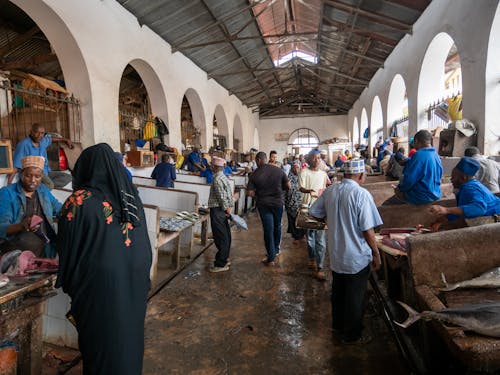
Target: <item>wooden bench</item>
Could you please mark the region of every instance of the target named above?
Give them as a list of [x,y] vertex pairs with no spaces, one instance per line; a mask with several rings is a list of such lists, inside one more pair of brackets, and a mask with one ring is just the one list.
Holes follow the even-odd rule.
[[[457,290],[449,292],[441,292],[437,290],[443,286],[440,273],[444,273],[448,282],[452,283],[473,278],[500,265],[500,223],[459,229],[413,237],[409,241],[410,248],[409,259],[412,282],[414,289],[414,306],[421,310],[438,310],[449,307],[482,302],[487,300],[500,301],[500,294],[494,289]],[[449,328],[440,322],[434,321],[430,323],[422,323],[420,327],[425,339],[423,345],[430,355],[436,356],[432,334],[437,333],[453,356],[468,367],[469,371],[494,371],[500,369],[500,361],[499,340],[472,333],[464,333],[461,329]]]

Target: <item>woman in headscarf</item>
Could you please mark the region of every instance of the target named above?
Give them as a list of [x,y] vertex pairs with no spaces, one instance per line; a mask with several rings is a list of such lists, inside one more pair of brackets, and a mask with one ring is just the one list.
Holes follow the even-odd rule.
[[74,318],[79,336],[79,347],[82,354],[84,374],[135,374],[141,374],[144,348],[144,323],[148,290],[150,286],[149,273],[151,262],[151,249],[146,227],[143,206],[136,190],[109,145],[101,143],[84,150],[76,163],[73,173],[73,194],[66,200],[60,215],[57,247],[60,263],[57,283],[71,298],[71,314]]
[[285,206],[287,214],[288,220],[288,228],[287,232],[291,234],[294,240],[293,243],[298,244],[299,240],[304,239],[305,231],[296,227],[295,224],[296,219],[302,200],[302,194],[299,189],[298,179],[298,175],[301,169],[300,162],[298,161],[292,165],[291,170],[288,175],[291,187],[285,194]]

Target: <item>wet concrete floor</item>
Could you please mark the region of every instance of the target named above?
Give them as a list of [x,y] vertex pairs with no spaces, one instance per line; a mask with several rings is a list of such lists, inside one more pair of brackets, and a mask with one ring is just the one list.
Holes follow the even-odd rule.
[[290,237],[284,233],[280,266],[275,268],[267,267],[260,262],[265,253],[259,216],[254,213],[247,216],[250,230],[233,232],[230,271],[211,275],[208,271],[216,251],[214,244],[149,301],[145,330],[146,341],[143,374],[338,374],[404,374],[408,373],[381,317],[376,308],[369,308],[365,321],[365,329],[375,338],[369,344],[346,346],[332,338],[330,329],[331,315],[330,299],[331,275],[326,283],[313,279],[311,270],[307,269],[307,252],[305,242],[294,246]]

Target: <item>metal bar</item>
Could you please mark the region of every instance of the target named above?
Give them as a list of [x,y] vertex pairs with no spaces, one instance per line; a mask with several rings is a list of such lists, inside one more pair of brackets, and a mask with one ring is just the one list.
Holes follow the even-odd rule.
[[0,58],[4,56],[14,49],[20,46],[29,40],[35,35],[40,32],[39,26],[35,26],[33,27],[23,34],[17,36],[16,38],[0,49]]
[[[352,33],[366,36],[370,36],[371,38],[376,40],[393,48],[398,42],[398,41],[381,34],[382,30],[377,30],[377,31],[365,29],[357,27],[352,28]],[[342,29],[340,31],[336,31],[324,32],[324,34],[341,34],[346,32],[345,29],[347,25],[337,20],[333,20],[325,15],[323,18],[324,22],[330,26]]]

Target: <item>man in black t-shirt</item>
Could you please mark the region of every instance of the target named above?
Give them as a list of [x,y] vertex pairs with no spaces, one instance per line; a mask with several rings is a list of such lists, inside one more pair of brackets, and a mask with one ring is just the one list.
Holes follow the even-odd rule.
[[250,176],[247,188],[247,195],[256,197],[256,203],[263,227],[265,245],[267,253],[267,257],[263,259],[263,263],[270,266],[278,265],[281,237],[281,224],[283,212],[284,200],[284,190],[290,189],[290,184],[286,175],[281,169],[267,163],[267,155],[263,152],[258,152],[255,160],[258,167]]

